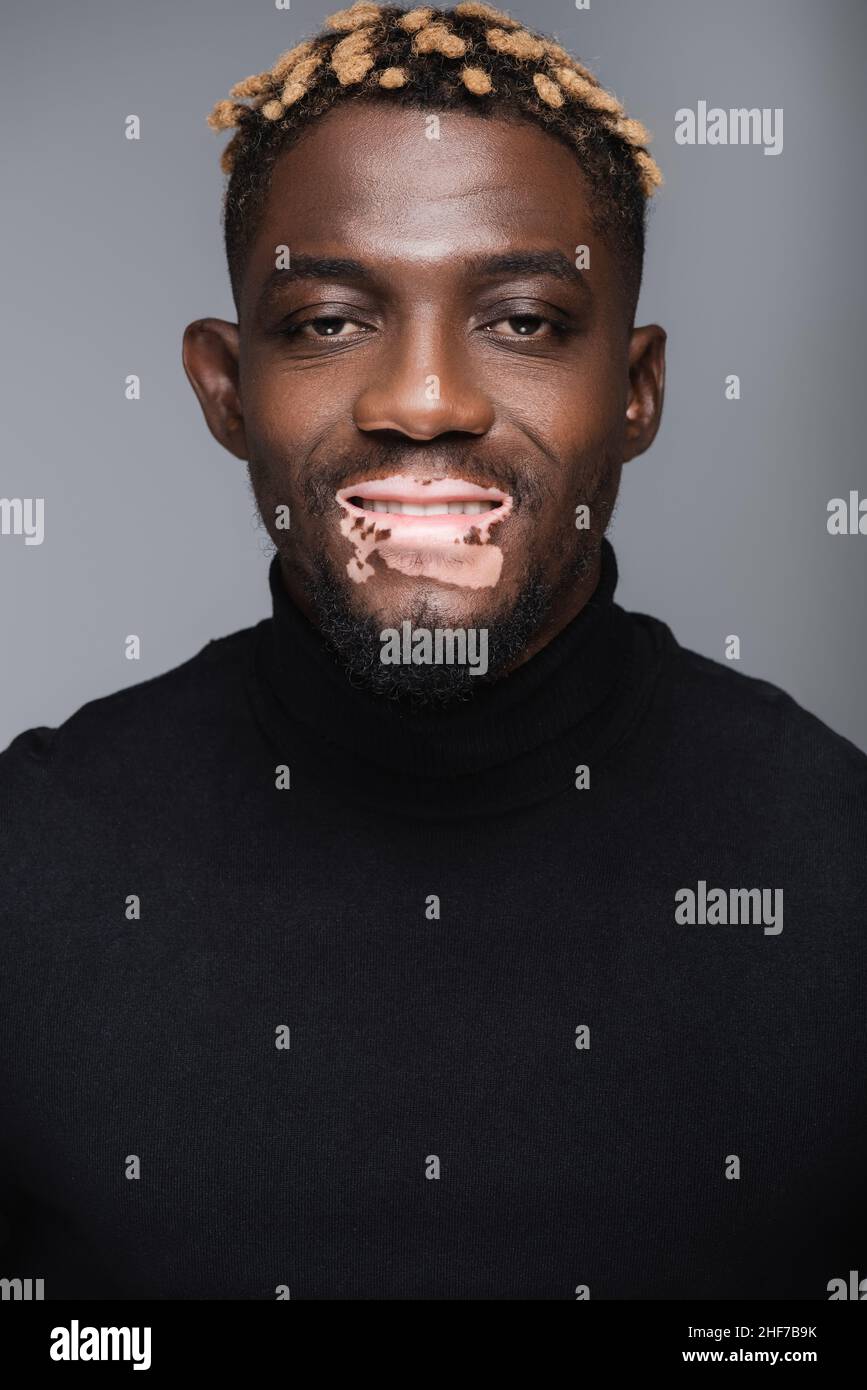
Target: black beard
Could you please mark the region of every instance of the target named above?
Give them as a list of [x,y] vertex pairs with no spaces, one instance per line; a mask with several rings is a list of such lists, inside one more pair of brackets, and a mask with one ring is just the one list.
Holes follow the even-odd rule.
[[[500,675],[521,656],[549,613],[555,591],[538,570],[529,573],[516,601],[478,624],[487,630],[487,670],[484,675],[474,675],[469,664],[384,664],[381,659],[383,626],[380,620],[358,614],[350,603],[345,581],[336,581],[326,561],[319,557],[315,567],[315,577],[307,582],[308,593],[316,611],[321,634],[353,685],[406,706],[410,710],[441,708],[470,699],[477,689]],[[413,630],[421,628],[433,631],[444,624],[434,605],[423,599],[400,619],[410,621]]]
[[[339,578],[320,553],[312,562],[312,573],[299,566],[290,541],[271,535],[271,553],[279,552],[283,563],[303,586],[314,610],[319,631],[352,684],[412,709],[439,708],[467,700],[520,661],[554,607],[593,571],[612,510],[619,473],[606,458],[580,500],[590,504],[593,526],[580,532],[567,523],[554,543],[555,551],[567,556],[553,582],[545,578],[542,566],[528,566],[516,602],[482,617],[476,626],[487,631],[487,671],[477,676],[468,663],[383,663],[383,622],[358,612],[351,602],[353,588],[342,574]],[[336,507],[333,492],[360,472],[388,465],[398,469],[408,456],[405,445],[380,448],[331,463],[328,469],[310,473],[304,484],[304,499],[309,515],[320,518]],[[474,472],[483,486],[492,478],[514,497],[516,509],[525,509],[530,516],[540,515],[548,498],[530,469],[522,470],[499,458],[482,470],[475,469],[472,458],[461,455],[461,475],[472,481]],[[274,515],[274,502],[266,493],[267,472],[249,461],[248,472],[259,524],[268,529],[263,517]],[[409,621],[413,630],[435,631],[443,627],[442,614],[428,600],[420,600],[395,623]],[[259,506],[260,497],[268,497],[264,508]]]

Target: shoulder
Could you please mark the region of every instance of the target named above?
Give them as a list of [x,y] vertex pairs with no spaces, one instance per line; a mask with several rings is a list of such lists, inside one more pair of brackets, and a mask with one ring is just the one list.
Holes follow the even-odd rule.
[[86,703],[57,727],[37,726],[21,732],[0,755],[0,946],[2,987],[26,995],[44,970],[47,979],[79,959],[101,959],[118,935],[117,904],[130,892],[147,892],[151,905],[172,912],[193,882],[209,884],[216,852],[215,837],[236,790],[231,779],[232,757],[255,745],[256,729],[249,707],[248,676],[257,630],[254,626],[209,643],[190,659],[162,674]]
[[244,680],[257,629],[251,627],[209,642],[191,658],[166,672],[86,703],[57,726],[33,726],[16,735],[0,755],[0,826],[3,822],[3,805],[13,799],[19,808],[30,798],[42,796],[47,783],[58,793],[65,788],[71,793],[97,785],[103,775],[113,779],[143,762],[177,758],[195,740],[199,748],[244,709]]
[[741,672],[732,666],[706,657],[678,645],[672,664],[672,674],[684,698],[689,700],[710,719],[723,720],[731,738],[749,745],[758,739],[794,756],[807,756],[862,776],[867,774],[867,755],[848,739],[835,731],[776,684]]
[[759,790],[765,795],[821,811],[825,802],[854,798],[863,813],[867,803],[867,755],[778,686],[681,646],[663,623],[637,615],[640,621],[662,631],[656,643],[664,649],[653,705],[651,734],[661,755],[691,770],[695,778],[711,778],[714,785]]

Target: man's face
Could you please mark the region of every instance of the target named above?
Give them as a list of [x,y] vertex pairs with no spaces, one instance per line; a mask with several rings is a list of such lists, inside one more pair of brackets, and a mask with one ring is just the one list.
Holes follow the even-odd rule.
[[[438,129],[426,113],[376,102],[343,104],[317,122],[278,161],[241,290],[240,328],[209,319],[188,328],[184,359],[214,434],[249,465],[256,502],[280,557],[285,587],[319,626],[370,635],[402,624],[490,630],[508,664],[526,658],[580,610],[596,583],[600,542],[613,507],[622,463],[651,443],[660,411],[664,334],[657,328],[634,330],[620,262],[593,225],[587,185],[567,148],[530,123],[442,112]],[[589,248],[589,269],[576,269],[580,246]]]

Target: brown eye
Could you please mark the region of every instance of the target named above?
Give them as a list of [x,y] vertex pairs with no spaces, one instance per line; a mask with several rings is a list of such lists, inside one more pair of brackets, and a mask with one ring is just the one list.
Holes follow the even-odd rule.
[[487,326],[487,331],[498,336],[508,338],[543,338],[562,331],[561,326],[542,315],[528,314],[515,314],[497,321]]
[[[352,336],[343,332],[344,328],[355,323],[351,320],[346,318],[333,316],[315,318],[306,324],[299,325],[299,328],[312,327],[316,336],[323,337]],[[356,323],[355,327],[360,327]]]
[[369,326],[346,316],[333,315],[318,315],[287,326],[279,330],[280,336],[297,341],[305,341],[346,340],[351,337],[361,336],[370,332]]
[[523,336],[532,336],[541,326],[545,322],[541,317],[530,315],[518,315],[511,316],[505,321],[513,331]]

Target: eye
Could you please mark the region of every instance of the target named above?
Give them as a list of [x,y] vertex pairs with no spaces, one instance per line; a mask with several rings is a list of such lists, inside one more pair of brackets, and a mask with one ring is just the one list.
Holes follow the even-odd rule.
[[539,339],[561,336],[567,331],[565,327],[554,320],[538,314],[521,313],[512,315],[485,326],[485,331],[492,335],[515,340],[520,338]]
[[[313,336],[321,338],[345,338],[369,331],[366,326],[346,317],[332,315],[330,316],[319,316],[291,326],[287,331],[290,336],[299,336],[303,329],[313,329]],[[346,329],[357,330],[347,332]]]

